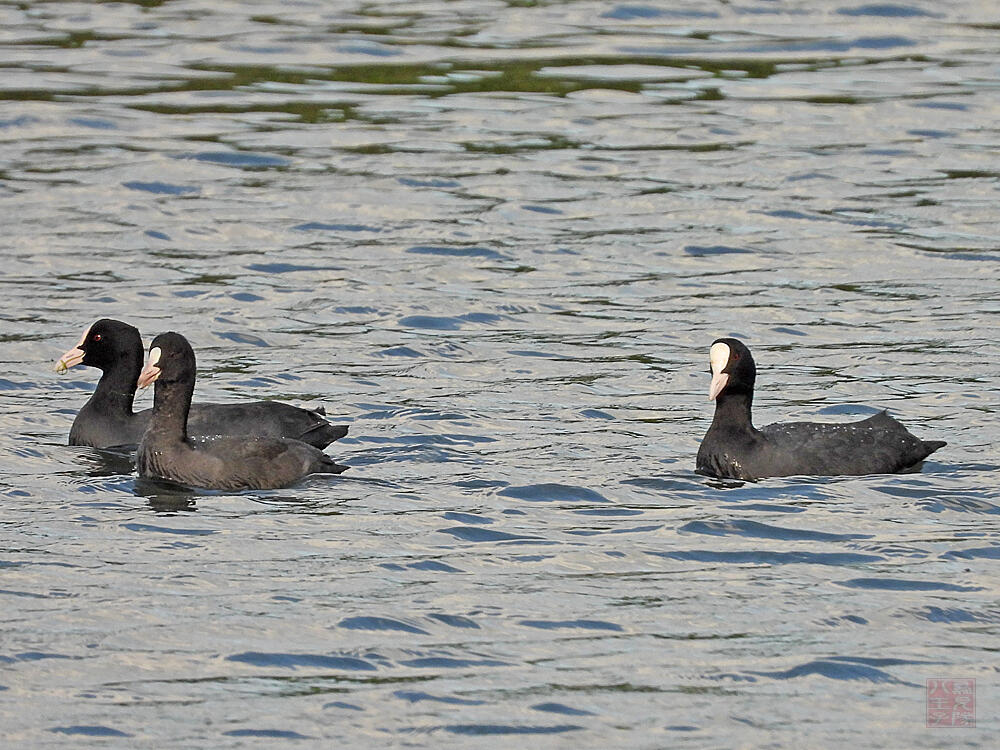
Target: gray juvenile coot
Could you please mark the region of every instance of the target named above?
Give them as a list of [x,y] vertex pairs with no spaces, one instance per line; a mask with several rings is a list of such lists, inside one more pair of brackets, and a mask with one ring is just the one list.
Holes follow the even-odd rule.
[[767,477],[797,475],[857,475],[900,472],[917,467],[928,455],[945,445],[945,441],[921,441],[884,411],[864,420],[842,424],[799,422],[773,424],[758,430],[752,425],[751,408],[756,372],[754,361],[748,348],[735,338],[721,338],[714,342],[710,351],[711,373],[710,398],[716,401],[714,419],[697,453],[696,472],[716,477],[751,480]]
[[[57,373],[78,365],[92,366],[102,370],[102,375],[92,396],[77,414],[70,431],[69,444],[105,448],[137,445],[153,412],[148,409],[133,414],[133,404],[137,381],[143,364],[143,348],[139,331],[127,323],[110,319],[100,319],[88,328],[77,345],[61,357],[56,366]],[[293,438],[322,448],[347,434],[347,427],[331,425],[325,418],[325,409],[307,410],[273,400],[231,404],[196,404],[192,406],[188,424],[189,434],[199,436],[224,435],[245,435]]]
[[151,344],[148,361],[138,378],[138,385],[145,387],[155,382],[153,412],[137,451],[137,469],[141,477],[165,479],[195,487],[226,490],[275,488],[290,485],[313,473],[339,474],[348,468],[337,464],[318,448],[294,439],[240,436],[188,438],[187,423],[196,377],[195,355],[188,341],[180,333],[168,332],[157,336]]

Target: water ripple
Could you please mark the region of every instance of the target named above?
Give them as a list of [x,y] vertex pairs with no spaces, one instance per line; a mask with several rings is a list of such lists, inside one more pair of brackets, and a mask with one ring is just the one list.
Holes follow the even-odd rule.
[[852,553],[818,553],[801,551],[783,552],[763,550],[728,551],[688,550],[669,552],[647,552],[647,554],[675,560],[715,563],[772,565],[799,564],[829,565],[838,566],[867,564],[882,561],[884,558],[878,556]]
[[317,654],[273,653],[255,652],[245,652],[225,657],[227,661],[243,663],[261,667],[278,667],[292,669],[303,667],[350,671],[374,671],[378,668],[368,661],[354,657],[338,656],[332,656]]
[[54,727],[47,730],[53,733],[78,736],[95,737],[133,737],[134,735],[114,728],[102,725],[71,725],[73,726]]
[[841,534],[791,528],[771,525],[749,520],[734,519],[726,521],[692,521],[680,527],[679,531],[683,532],[713,535],[732,535],[782,540],[815,541],[843,541],[870,538],[868,534]]
[[965,586],[929,580],[916,580],[885,578],[857,578],[835,582],[839,585],[850,588],[859,588],[877,590],[908,591],[944,591],[963,592],[982,591],[985,587],[975,586]]
[[587,502],[606,503],[610,501],[596,491],[581,487],[552,483],[508,487],[498,491],[497,495],[535,502]]
[[479,724],[469,724],[465,725],[449,725],[442,727],[446,732],[463,736],[493,736],[516,735],[538,735],[559,734],[584,729],[584,727],[576,725],[554,725],[550,726],[528,725]]
[[365,616],[367,617],[352,617],[343,619],[338,623],[338,627],[357,630],[393,630],[416,634],[421,634],[426,635],[427,631],[412,625],[390,618]]
[[780,680],[788,680],[817,675],[835,680],[856,681],[862,681],[876,683],[891,683],[915,686],[897,679],[886,672],[870,666],[823,660],[814,660],[783,671],[749,671],[748,674]]

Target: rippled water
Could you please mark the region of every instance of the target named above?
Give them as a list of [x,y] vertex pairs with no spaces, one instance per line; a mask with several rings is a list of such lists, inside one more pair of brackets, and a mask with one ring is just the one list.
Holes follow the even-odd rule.
[[[1000,52],[994,3],[650,2],[209,3],[207,1],[0,5],[0,197],[4,214],[0,469],[1,734],[7,747],[82,747],[406,746],[673,747],[994,747],[997,730],[1000,526],[998,467]],[[97,381],[93,371],[50,372],[54,361],[95,317],[129,319],[148,337],[171,328],[189,335],[199,355],[201,400],[273,397],[323,405],[352,431],[329,451],[351,471],[269,493],[173,495],[135,481],[128,463],[64,444],[73,416]],[[757,420],[852,419],[886,406],[923,438],[948,440],[920,474],[719,484],[693,474],[694,454],[710,419],[706,350],[716,336],[745,338],[759,361]],[[975,678],[977,729],[927,729],[926,680]]]

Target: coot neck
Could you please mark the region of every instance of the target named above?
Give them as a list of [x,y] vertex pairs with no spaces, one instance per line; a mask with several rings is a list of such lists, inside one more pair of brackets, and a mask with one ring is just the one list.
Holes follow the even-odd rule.
[[750,432],[756,431],[752,424],[751,408],[753,397],[752,391],[744,391],[724,391],[716,400],[716,407],[712,425],[712,428],[722,428],[730,430],[744,430]]
[[187,381],[180,380],[174,381],[156,381],[154,389],[154,398],[153,413],[149,429],[154,429],[162,436],[183,442],[187,440],[187,422],[194,389],[194,379]]
[[138,378],[142,368],[141,349],[138,355],[128,354],[103,371],[89,404],[98,408],[103,413],[131,416]]

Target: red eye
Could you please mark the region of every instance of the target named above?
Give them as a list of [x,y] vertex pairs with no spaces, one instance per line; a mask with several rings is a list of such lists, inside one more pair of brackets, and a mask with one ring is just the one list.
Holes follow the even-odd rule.
[[740,355],[738,353],[734,353],[732,356],[733,361],[737,361],[740,359]]
[[93,337],[93,341],[95,342],[99,342],[103,339],[102,338],[101,334],[95,334]]

